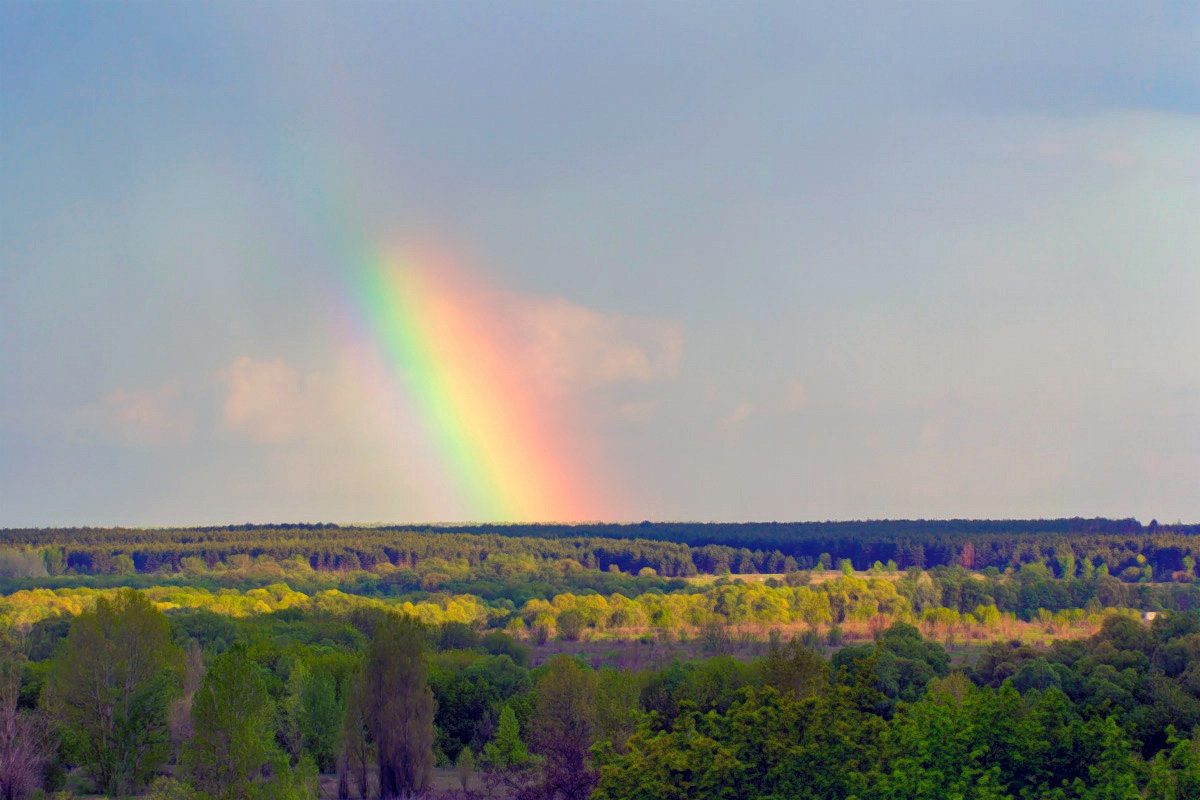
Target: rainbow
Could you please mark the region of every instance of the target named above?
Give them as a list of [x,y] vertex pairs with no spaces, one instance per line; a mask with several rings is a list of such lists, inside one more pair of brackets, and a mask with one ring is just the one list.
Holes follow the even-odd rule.
[[599,488],[604,482],[582,469],[585,457],[563,408],[557,408],[555,399],[534,387],[522,369],[522,355],[511,324],[488,298],[492,296],[476,277],[466,275],[446,262],[426,257],[377,258],[360,271],[355,301],[377,353],[417,413],[462,503],[471,509],[476,521],[577,521],[599,518],[605,505]]

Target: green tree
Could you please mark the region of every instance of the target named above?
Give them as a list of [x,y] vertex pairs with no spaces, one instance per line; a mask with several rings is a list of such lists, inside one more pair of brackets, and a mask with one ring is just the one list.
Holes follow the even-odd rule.
[[1168,748],[1159,752],[1150,766],[1150,774],[1146,794],[1147,800],[1183,800],[1187,798],[1200,797],[1200,740],[1189,741],[1176,739],[1174,729],[1168,729]]
[[288,682],[288,696],[285,702],[285,710],[289,748],[297,759],[307,752],[321,772],[333,771],[335,764],[338,734],[342,723],[343,710],[338,700],[334,676],[327,669],[312,670],[302,661],[297,661]]
[[286,686],[286,692],[281,704],[282,717],[281,738],[289,754],[298,759],[303,752],[301,711],[302,693],[310,674],[307,664],[300,658],[292,663]]
[[95,608],[78,615],[54,664],[46,692],[47,704],[60,724],[69,750],[101,792],[126,796],[139,790],[154,776],[169,754],[168,707],[180,686],[181,651],[172,643],[167,619],[143,594],[127,588],[110,601],[99,597]]
[[1137,786],[1137,765],[1128,740],[1113,716],[1093,720],[1090,724],[1093,735],[1100,746],[1099,759],[1089,767],[1090,779],[1085,789],[1077,779],[1076,786],[1081,800],[1140,800],[1142,795]]
[[433,721],[435,710],[433,695],[429,685],[424,632],[415,617],[388,615],[379,622],[367,656],[363,674],[366,693],[366,722],[376,744],[380,797],[386,800],[405,794],[422,793],[428,787],[432,772],[434,732]]
[[190,784],[205,796],[219,800],[250,797],[259,798],[289,798],[310,796],[312,787],[307,785],[307,766],[294,773],[274,740],[274,704],[269,693],[264,669],[249,657],[244,644],[238,643],[213,661],[193,699],[192,710],[193,736],[185,746],[181,762]]
[[641,716],[640,699],[642,686],[636,675],[626,670],[605,669],[600,671],[594,698],[595,717],[598,738],[608,742],[619,751],[623,751],[627,740],[633,733]]
[[495,770],[525,767],[529,762],[529,755],[527,747],[521,738],[517,718],[511,706],[505,704],[501,711],[497,730],[491,741],[484,746],[482,761],[488,769]]
[[811,696],[825,689],[828,682],[828,663],[817,653],[804,647],[798,640],[794,640],[782,645],[772,640],[767,656],[761,661],[762,678],[763,684],[774,688],[782,694],[789,694],[797,698]]
[[549,662],[547,670],[538,683],[536,705],[530,722],[534,751],[544,758],[542,793],[544,797],[568,800],[585,800],[594,788],[597,775],[591,767],[589,751],[595,740],[596,722],[594,700],[598,685],[598,674],[565,655],[557,655]]
[[65,570],[65,561],[62,548],[57,546],[49,546],[42,549],[42,555],[47,573],[52,576],[62,575]]
[[471,743],[477,735],[480,721],[490,716],[506,698],[530,689],[527,671],[517,665],[507,656],[483,656],[473,652],[458,651],[439,654],[431,662],[430,680],[437,706],[435,721],[437,732],[437,748],[449,759],[455,759],[461,748]]
[[669,731],[658,730],[651,720],[629,739],[627,752],[621,753],[603,745],[596,749],[601,775],[594,800],[689,800],[693,798],[753,798],[834,800],[862,796],[867,783],[866,774],[878,764],[878,741],[882,720],[855,710],[851,693],[841,686],[824,695],[798,699],[771,689],[745,689],[726,713],[685,711],[676,719]]
[[339,800],[346,800],[350,795],[351,778],[357,785],[359,797],[366,798],[368,790],[368,769],[373,756],[374,749],[367,730],[367,706],[365,682],[360,674],[350,685],[338,745],[337,771]]
[[581,612],[575,609],[567,609],[559,614],[557,618],[556,623],[560,639],[564,641],[578,641],[583,630],[585,621]]
[[332,675],[326,671],[311,672],[301,691],[299,709],[299,722],[302,733],[301,740],[304,750],[311,756],[319,770],[324,772],[331,771],[335,764],[337,739],[343,711],[337,696],[336,684]]
[[944,798],[960,798],[974,800],[1000,800],[1009,796],[1003,784],[1000,769],[985,743],[988,732],[983,726],[982,708],[993,699],[989,689],[985,695],[959,673],[933,683],[927,696],[918,703],[906,708],[897,716],[885,738],[885,769],[867,797],[883,799],[940,800]]

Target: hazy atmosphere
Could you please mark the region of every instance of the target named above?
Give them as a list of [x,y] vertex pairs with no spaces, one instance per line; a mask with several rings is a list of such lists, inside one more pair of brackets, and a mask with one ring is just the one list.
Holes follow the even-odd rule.
[[1200,14],[1193,3],[906,4],[150,3],[75,5],[14,2],[0,7],[0,526],[200,524],[252,521],[685,520],[1100,516],[1200,521]]

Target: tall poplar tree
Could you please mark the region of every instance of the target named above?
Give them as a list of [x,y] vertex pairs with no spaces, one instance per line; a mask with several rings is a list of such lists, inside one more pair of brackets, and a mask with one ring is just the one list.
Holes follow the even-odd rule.
[[416,618],[390,615],[379,621],[364,666],[363,678],[365,686],[367,725],[376,744],[380,797],[385,800],[407,794],[423,792],[429,786],[434,759],[434,698],[429,683],[423,631]]

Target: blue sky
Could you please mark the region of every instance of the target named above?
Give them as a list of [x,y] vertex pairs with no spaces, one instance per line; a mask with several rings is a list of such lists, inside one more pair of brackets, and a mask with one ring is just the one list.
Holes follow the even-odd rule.
[[[359,402],[360,377],[329,324],[331,290],[347,281],[336,241],[437,241],[529,309],[569,308],[573,335],[554,358],[569,383],[558,388],[625,495],[607,514],[614,519],[807,519],[1101,515],[1200,521],[1200,15],[1192,3],[823,4],[545,3],[14,3],[0,10],[0,525],[472,519],[472,508],[437,490],[438,457],[422,445],[422,421],[399,399],[386,422]],[[642,352],[653,369],[594,373],[596,354]]]

